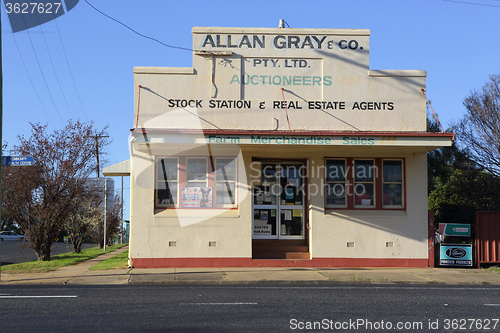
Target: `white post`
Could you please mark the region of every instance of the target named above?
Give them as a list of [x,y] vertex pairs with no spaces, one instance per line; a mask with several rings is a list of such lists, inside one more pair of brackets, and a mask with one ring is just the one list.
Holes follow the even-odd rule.
[[103,248],[105,252],[106,250],[106,240],[107,218],[107,178],[105,178],[105,193],[104,212],[104,243]]

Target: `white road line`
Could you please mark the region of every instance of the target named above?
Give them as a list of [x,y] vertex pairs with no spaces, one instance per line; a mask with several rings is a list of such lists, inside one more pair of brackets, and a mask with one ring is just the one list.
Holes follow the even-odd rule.
[[76,298],[79,296],[74,295],[70,295],[52,296],[13,296],[1,296],[0,294],[0,298],[5,299],[11,299],[16,298],[20,299],[25,298]]
[[500,304],[484,304],[484,306],[500,306]]
[[250,303],[241,302],[237,303],[180,303],[180,305],[256,305],[259,303]]

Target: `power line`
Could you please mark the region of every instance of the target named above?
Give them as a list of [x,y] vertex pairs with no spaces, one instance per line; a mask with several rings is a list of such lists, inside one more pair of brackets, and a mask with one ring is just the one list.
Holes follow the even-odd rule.
[[[15,45],[18,52],[24,68],[28,77],[32,87],[43,111],[45,114],[49,122],[53,127],[54,129],[56,128],[50,117],[47,112],[35,87],[35,86],[31,77],[28,70],[23,57],[16,39],[14,35],[15,34],[12,34]],[[6,12],[4,7],[2,13]],[[4,4],[2,2],[2,8]]]
[[118,20],[104,13],[95,7],[86,0],[85,1],[86,3],[95,10],[101,14],[114,21],[122,25],[130,30],[140,36],[154,41],[164,46],[171,48],[184,50],[191,51],[195,51],[193,50],[188,48],[173,46],[164,43],[156,39],[142,34],[136,31],[130,27]]
[[48,85],[39,60],[35,49],[30,35],[29,29],[25,31],[27,31],[30,42],[31,45],[35,55],[35,57],[37,61],[38,66],[42,75],[43,80],[47,89],[49,95],[55,109],[60,118],[62,123],[64,123],[64,121],[61,115],[58,110]]
[[73,113],[72,115],[71,109],[69,105],[63,90],[59,80],[59,78],[52,59],[45,36],[45,34],[43,30],[41,25],[40,24],[40,29],[42,33],[42,35],[49,57],[55,76],[57,82],[62,95],[69,112],[72,118],[74,118]]
[[[67,55],[62,38],[59,27],[58,26],[57,20],[54,20],[54,21],[56,25],[63,52],[66,62],[72,81],[73,85],[81,107],[84,115],[87,121],[91,121],[90,120],[86,112],[78,90],[76,84]],[[106,145],[106,149],[109,153],[116,163],[118,163],[117,159],[115,157],[109,148]]]
[[441,1],[449,2],[465,4],[472,5],[480,6],[493,7],[500,8],[500,6],[496,5],[481,4],[468,2],[463,1],[451,0],[443,0]]
[[53,123],[48,114],[43,104],[32,80],[21,53],[15,37],[14,38],[14,34],[12,34],[16,47],[20,56],[21,60],[29,79],[35,93],[38,99],[42,109],[47,117],[49,121],[54,128],[55,129],[56,128]]
[[73,84],[77,96],[83,112],[86,119],[89,121],[89,119],[86,112],[84,107],[79,93],[77,88],[68,58],[65,49],[61,34],[58,26],[57,19],[54,20],[54,21],[56,25],[58,32],[59,37],[63,51],[64,56],[66,60],[66,61]]

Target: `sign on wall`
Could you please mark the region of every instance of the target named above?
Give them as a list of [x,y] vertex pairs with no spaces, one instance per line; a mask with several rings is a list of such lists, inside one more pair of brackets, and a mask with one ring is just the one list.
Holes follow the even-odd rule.
[[470,224],[461,224],[443,223],[439,223],[439,234],[445,236],[455,236],[470,237],[471,235],[471,231]]
[[440,244],[440,266],[472,266],[472,244]]

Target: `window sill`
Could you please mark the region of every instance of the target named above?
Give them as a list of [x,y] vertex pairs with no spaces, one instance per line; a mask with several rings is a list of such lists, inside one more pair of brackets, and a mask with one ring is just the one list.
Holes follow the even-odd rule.
[[239,210],[235,208],[232,209],[228,208],[209,208],[211,209],[195,208],[191,209],[187,208],[181,209],[154,209],[154,218],[176,218],[180,217],[185,218],[198,218],[211,217],[224,218],[240,218]]
[[400,209],[396,210],[392,209],[376,210],[372,209],[370,210],[358,209],[354,210],[350,210],[342,209],[344,210],[327,209],[325,212],[325,217],[373,217],[396,218],[407,218],[408,216],[406,210]]

